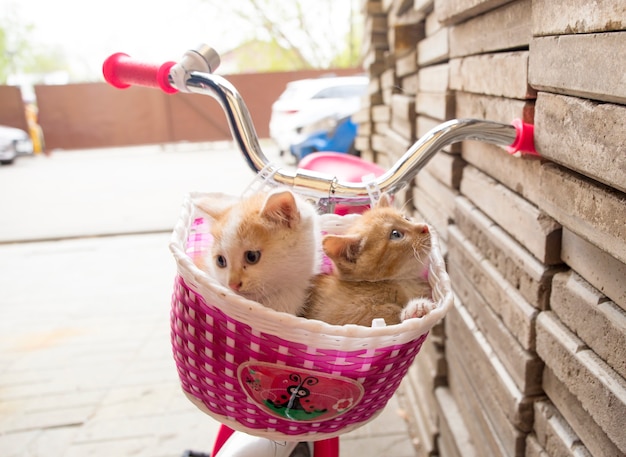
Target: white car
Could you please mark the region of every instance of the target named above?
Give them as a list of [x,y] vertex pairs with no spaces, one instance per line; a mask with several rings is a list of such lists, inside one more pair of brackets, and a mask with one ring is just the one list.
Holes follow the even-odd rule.
[[285,90],[273,104],[269,126],[270,136],[278,146],[281,154],[289,150],[291,145],[299,143],[304,139],[307,126],[318,123],[326,118],[337,120],[353,114],[360,109],[362,97],[366,94],[369,81],[368,76],[345,76],[343,77],[323,77],[312,79],[299,80],[288,83]]
[[33,144],[27,132],[21,129],[0,125],[0,164],[11,164],[17,156],[24,155],[33,154]]

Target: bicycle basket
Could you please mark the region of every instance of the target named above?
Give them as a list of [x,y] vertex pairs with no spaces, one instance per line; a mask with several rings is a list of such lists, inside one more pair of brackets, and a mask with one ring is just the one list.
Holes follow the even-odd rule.
[[[437,307],[422,318],[413,318],[388,327],[336,326],[275,311],[233,293],[195,266],[192,257],[206,252],[210,245],[209,220],[200,216],[193,204],[193,199],[207,194],[193,193],[186,198],[180,218],[174,230],[170,247],[177,263],[171,313],[171,335],[174,357],[183,391],[198,408],[232,429],[276,440],[296,441],[326,439],[351,431],[375,418],[393,395],[425,340],[429,331],[445,314],[453,300],[449,280],[434,229],[430,259],[429,280]],[[342,225],[342,219],[359,216],[324,215],[325,228]]]

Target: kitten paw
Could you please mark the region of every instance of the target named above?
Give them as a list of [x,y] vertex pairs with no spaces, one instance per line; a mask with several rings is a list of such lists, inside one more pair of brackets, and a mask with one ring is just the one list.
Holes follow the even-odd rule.
[[400,317],[402,322],[403,321],[410,318],[418,318],[424,316],[436,308],[436,303],[431,300],[427,298],[416,298],[409,301],[408,303],[403,309]]

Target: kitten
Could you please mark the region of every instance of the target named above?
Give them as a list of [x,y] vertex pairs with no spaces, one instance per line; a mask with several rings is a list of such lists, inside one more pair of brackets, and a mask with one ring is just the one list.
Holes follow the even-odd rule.
[[333,263],[333,271],[329,274],[321,274],[316,277],[310,290],[303,316],[336,325],[355,324],[371,327],[374,318],[383,318],[388,326],[410,317],[421,317],[434,308],[429,284],[426,280],[431,242],[429,230],[426,224],[414,222],[392,207],[388,196],[384,194],[377,205],[364,213],[343,235],[326,235],[323,240],[323,250]]
[[210,254],[202,261],[195,263],[201,268],[212,274],[219,283],[245,298],[256,301],[272,309],[297,315],[301,311],[311,279],[320,271],[321,255],[318,216],[313,206],[289,190],[276,189],[269,192],[259,193],[234,203],[208,197],[196,202],[197,206],[213,218],[211,233],[214,237]]

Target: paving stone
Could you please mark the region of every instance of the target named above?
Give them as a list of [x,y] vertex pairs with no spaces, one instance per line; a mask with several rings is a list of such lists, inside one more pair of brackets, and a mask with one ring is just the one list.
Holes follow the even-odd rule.
[[581,440],[584,445],[593,456],[598,457],[613,457],[623,454],[583,407],[580,401],[570,392],[565,384],[557,378],[550,368],[546,367],[544,374],[543,384],[545,392],[572,429]]
[[450,88],[450,63],[443,63],[445,64],[432,65],[420,68],[419,73],[419,92],[434,92],[447,93]]
[[413,199],[413,203],[419,212],[428,223],[433,226],[443,241],[447,241],[448,235],[447,231],[450,220],[449,215],[438,206],[434,199],[425,191],[417,187],[413,187],[411,191]]
[[406,53],[415,51],[417,43],[424,38],[424,22],[413,22],[415,23],[401,24],[395,24],[390,29],[390,42],[391,48],[395,54],[400,55]]
[[462,418],[468,429],[473,441],[477,455],[482,456],[499,456],[508,455],[508,451],[501,442],[495,430],[493,425],[487,416],[487,406],[482,403],[475,386],[470,383],[471,374],[466,373],[463,366],[460,361],[462,356],[461,353],[451,352],[447,356],[449,367],[449,386]]
[[469,118],[482,119],[499,122],[507,124],[516,119],[521,119],[527,123],[534,124],[534,118],[535,104],[534,100],[521,100],[457,91],[455,93],[456,101],[455,105],[457,118]]
[[563,270],[564,266],[549,267],[539,261],[489,218],[466,198],[460,196],[456,198],[455,223],[464,234],[511,285],[513,285],[530,304],[539,309],[548,309],[552,279],[555,273]]
[[[417,138],[420,138],[430,133],[430,131],[435,129],[439,129],[441,122],[440,120],[430,118],[430,117],[422,115],[417,115]],[[461,150],[461,143],[454,143],[444,147],[440,150],[447,153],[451,153],[460,154]]]
[[3,457],[28,457],[51,456],[65,456],[65,453],[77,431],[76,427],[59,427],[42,430],[33,430],[24,432],[5,434],[0,434],[0,447]]
[[340,436],[340,455],[344,456],[359,455],[392,455],[400,457],[414,457],[414,450],[405,428],[398,428],[398,424],[403,425],[402,417],[403,413],[401,409],[400,393],[392,397],[386,406],[377,418],[352,432]]
[[[516,428],[507,416],[507,406],[501,403],[502,399],[498,397],[497,385],[498,381],[490,370],[491,366],[486,366],[477,360],[474,353],[469,353],[467,341],[455,340],[454,343],[450,342],[449,353],[454,352],[454,356],[449,356],[450,362],[450,377],[452,386],[452,378],[456,377],[456,385],[464,383],[464,394],[475,396],[478,401],[470,401],[474,410],[470,412],[470,420],[476,420],[473,416],[477,414],[476,407],[480,408],[483,416],[477,425],[482,431],[483,440],[486,440],[485,447],[491,451],[482,455],[500,455],[523,456],[525,433]],[[533,412],[530,403],[527,408]],[[459,397],[455,394],[455,398],[459,403]],[[457,310],[453,310],[448,316],[449,317]],[[472,347],[473,341],[468,346]]]
[[574,431],[552,403],[548,400],[543,400],[535,403],[535,421],[534,430],[537,442],[548,455],[553,455],[577,457],[591,457],[591,455]]
[[461,185],[461,193],[467,197],[488,216],[514,238],[524,246],[541,262],[548,265],[560,264],[560,225],[548,215],[532,204],[493,179],[471,166],[467,166],[464,170]]
[[94,457],[121,456],[129,455],[143,457],[147,457],[155,454],[148,454],[148,450],[152,443],[152,437],[132,437],[132,438],[121,440],[106,440],[98,442],[92,442],[72,444],[67,450],[63,457],[83,457],[87,455]]
[[520,196],[536,204],[536,200],[541,190],[539,186],[541,171],[541,161],[534,159],[523,159],[511,156],[501,146],[475,141],[464,141],[462,149],[462,155],[463,159],[516,193]]
[[414,4],[414,0],[390,0],[393,4],[389,11],[388,16],[390,19],[390,23],[396,25],[400,24],[405,25],[413,25],[422,23],[426,14],[413,8]]
[[626,204],[626,194],[612,190],[574,174],[552,163],[545,163],[541,165],[539,185],[527,190],[537,194],[530,197],[539,207],[562,225],[606,252],[610,254],[621,262],[626,264],[626,225],[624,219]]
[[364,68],[368,68],[373,65],[380,63],[384,63],[386,56],[388,51],[384,49],[378,48],[371,48],[364,54],[363,59],[363,64],[362,64]]
[[423,169],[418,174],[415,181],[418,188],[431,197],[434,202],[438,206],[447,214],[449,219],[453,219],[455,212],[456,204],[455,200],[459,192],[450,188],[438,180],[427,170]]
[[447,61],[449,56],[449,31],[447,27],[441,28],[433,34],[422,39],[417,45],[417,62],[420,67]]
[[442,151],[440,151],[433,156],[422,170],[428,171],[440,181],[452,189],[459,189],[461,180],[463,167],[465,166],[465,162],[456,154],[448,154]]
[[365,123],[357,123],[357,136],[361,136],[362,138],[367,139],[368,144],[369,142],[369,135],[371,135],[372,131],[372,125],[369,121]]
[[375,14],[369,15],[365,18],[365,22],[364,27],[367,32],[387,32],[388,27],[387,20],[387,15],[383,13],[384,14]]
[[380,90],[390,89],[395,89],[398,85],[398,81],[396,73],[394,68],[389,68],[382,73],[379,78],[380,82]]
[[[623,80],[623,64],[626,60],[626,32],[605,33],[540,37],[532,39],[528,71],[530,83],[535,89],[623,104],[626,102],[626,85]],[[599,79],[596,75],[603,75]]]
[[400,83],[401,93],[408,95],[416,95],[418,91],[419,80],[419,76],[417,72],[413,73],[400,78]]
[[542,156],[626,193],[626,128],[626,106],[591,101],[578,98],[540,92],[537,99],[537,108],[535,142],[536,147]]
[[[371,146],[369,139],[372,137],[368,137],[368,141],[368,143],[363,145],[359,144],[362,148],[363,149],[359,149],[361,158],[362,158],[371,162],[377,162],[376,157],[376,155]],[[365,146],[369,146],[366,149]],[[357,139],[358,141],[358,136]]]
[[365,105],[367,106],[362,106],[359,110],[352,115],[352,118],[354,122],[358,124],[362,124],[369,123],[371,120],[371,109],[369,105]]
[[398,79],[402,78],[408,75],[416,73],[418,68],[417,65],[417,52],[414,48],[413,50],[406,53],[402,56],[397,58],[395,64],[395,71]]
[[429,375],[428,364],[419,354],[421,360],[417,360],[410,369],[401,386],[402,394],[399,398],[405,411],[409,431],[409,435],[416,444],[417,455],[432,455],[436,449],[436,440],[439,430],[437,425],[438,419],[433,382]]
[[[446,354],[456,351],[464,356],[462,362],[467,372],[472,374],[469,380],[479,386],[477,390],[483,404],[492,406],[495,414],[491,416],[492,411],[487,410],[487,415],[495,419],[498,410],[502,412],[506,422],[518,429],[527,432],[531,430],[533,414],[532,407],[532,399],[521,392],[483,334],[476,325],[474,320],[460,301],[450,312],[446,317],[446,330],[448,331],[446,343]],[[511,438],[507,425],[507,435]]]
[[[445,333],[443,321],[432,329],[427,340],[423,345],[420,351],[420,358],[418,361],[420,367],[424,367],[425,372],[432,379],[432,383],[434,387],[445,385],[447,372],[447,366],[444,351],[444,347]],[[424,359],[422,364],[422,359]]]
[[624,279],[626,275],[626,265],[615,258],[610,254],[598,248],[564,227],[562,239],[562,252],[561,256],[566,264],[602,293],[608,297],[623,310],[626,311],[626,283]]
[[425,23],[425,36],[432,36],[441,29],[445,27],[439,20],[438,16],[435,12],[431,12],[427,14],[424,21]]
[[613,369],[622,377],[626,378],[626,312],[604,297],[604,296],[573,271],[557,274],[554,278],[550,303],[552,309],[559,319]]
[[[385,138],[385,143],[386,149],[391,161],[391,165],[392,165],[405,154],[413,143],[413,141],[405,136],[406,132],[399,132],[395,130],[393,125],[386,131]],[[395,125],[398,126],[397,120]],[[393,123],[393,116],[392,121]]]
[[448,238],[449,274],[456,274],[454,268],[460,268],[463,274],[467,276],[475,286],[487,303],[501,319],[525,350],[533,351],[535,346],[535,339],[534,322],[538,313],[537,309],[531,306],[501,275],[484,257],[482,253],[472,244],[456,226],[452,225],[448,228]]
[[623,423],[614,419],[620,417],[626,417],[626,381],[607,365],[562,323],[554,313],[547,311],[540,314],[537,319],[537,351],[540,356],[555,375],[581,404],[595,422],[600,426],[607,436],[622,452],[626,452],[626,436],[623,432]]
[[374,133],[371,137],[371,143],[373,151],[381,155],[377,157],[377,161],[382,168],[389,169],[393,164],[387,151],[386,136],[386,132],[389,128],[385,128],[385,133]]
[[516,51],[510,52],[496,53],[450,59],[450,88],[456,90],[495,96],[522,99],[536,98],[536,90],[529,85],[527,67],[528,69],[529,51]]
[[431,118],[440,120],[441,122],[454,118],[455,108],[455,95],[451,92],[438,92],[434,93],[426,92],[418,92],[416,99],[416,110],[419,114],[423,114]]
[[551,35],[617,31],[626,29],[626,6],[622,0],[607,0],[591,3],[586,0],[570,0],[566,6],[550,0],[533,0],[532,7],[533,35]]
[[526,446],[525,457],[549,457],[549,455],[542,447],[537,441],[536,437],[530,433],[526,439]]
[[465,424],[455,400],[449,388],[445,387],[437,387],[435,393],[438,407],[437,414],[440,419],[439,423],[440,433],[438,444],[440,455],[444,455],[447,457],[478,457],[473,438]]
[[361,12],[368,14],[366,15],[384,14],[381,1],[379,0],[365,0],[361,2]]
[[373,122],[388,122],[391,118],[391,110],[389,106],[381,105],[372,106],[371,111],[371,117]]
[[434,0],[414,0],[413,7],[414,10],[427,14],[432,12],[434,7]]
[[541,382],[543,363],[534,352],[530,352],[522,347],[515,337],[480,294],[480,290],[477,289],[463,272],[462,268],[450,261],[449,271],[455,292],[460,298],[462,302],[474,320],[477,327],[483,334],[497,356],[510,375],[519,390],[525,395],[538,395],[542,393]]
[[485,12],[493,9],[510,1],[511,0],[435,0],[435,11],[438,15],[440,21],[444,24],[448,25],[460,22],[472,17],[477,16]]
[[78,391],[47,395],[43,394],[19,399],[11,399],[4,397],[0,407],[0,433],[10,433],[45,428],[72,426],[83,424],[92,416],[97,409],[104,393],[101,389],[85,392]]
[[412,142],[415,141],[415,125],[416,127],[415,97],[401,94],[395,94],[392,96],[391,107],[391,128],[406,139]]
[[[626,263],[626,229],[621,218],[613,217],[617,214],[625,214],[626,196],[575,174],[555,164],[532,159],[522,160],[502,153],[502,149],[495,146],[476,142],[464,142],[463,147],[463,157],[468,161],[537,206],[564,227],[611,255],[622,263]],[[576,195],[575,200],[570,197]]]
[[462,23],[450,27],[450,57],[458,57],[497,51],[515,49],[528,46],[532,37],[531,25],[531,0],[524,0],[511,2],[491,11],[487,14],[475,16]]

